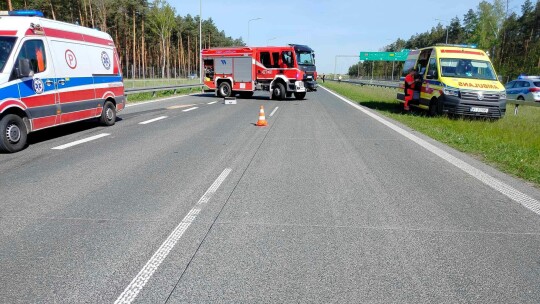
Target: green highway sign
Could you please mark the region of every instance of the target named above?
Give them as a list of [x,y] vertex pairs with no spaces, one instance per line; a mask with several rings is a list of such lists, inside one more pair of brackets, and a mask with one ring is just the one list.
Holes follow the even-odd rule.
[[362,61],[406,61],[409,52],[408,50],[404,50],[401,52],[360,52],[359,60]]

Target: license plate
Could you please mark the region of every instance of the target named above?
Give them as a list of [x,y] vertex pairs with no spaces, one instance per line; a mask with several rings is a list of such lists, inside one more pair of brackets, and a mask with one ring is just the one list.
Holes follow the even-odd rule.
[[472,112],[484,113],[488,113],[489,111],[489,109],[487,108],[471,107],[470,110]]

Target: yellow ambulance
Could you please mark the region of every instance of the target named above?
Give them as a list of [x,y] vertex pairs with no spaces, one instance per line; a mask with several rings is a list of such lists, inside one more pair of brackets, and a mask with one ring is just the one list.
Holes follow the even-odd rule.
[[403,69],[400,89],[397,94],[397,100],[403,103],[405,95],[404,86],[404,78],[412,68],[416,68],[422,84],[420,88],[418,85],[409,105],[428,110],[430,115],[438,115],[444,113],[494,118],[503,117],[506,111],[506,92],[504,87],[499,81],[497,75],[487,54],[483,51],[475,48],[462,45],[439,45],[410,51]]

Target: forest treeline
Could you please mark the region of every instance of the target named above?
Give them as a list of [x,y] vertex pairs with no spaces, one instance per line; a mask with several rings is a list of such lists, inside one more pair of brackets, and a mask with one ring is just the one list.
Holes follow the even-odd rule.
[[[124,76],[129,78],[170,77],[185,76],[198,73],[199,65],[199,16],[186,15],[182,16],[165,0],[148,1],[144,0],[8,0],[0,4],[0,10],[8,10],[10,5],[12,10],[29,9],[36,9],[42,11],[45,17],[61,21],[78,24],[86,27],[97,28],[110,34],[115,41],[122,64]],[[202,20],[202,48],[225,46],[245,45],[241,38],[234,39],[218,29],[211,18]]]
[[[438,43],[445,43],[448,34],[448,44],[475,44],[480,49],[487,51],[499,75],[503,75],[504,80],[511,79],[523,73],[530,75],[540,75],[540,0],[534,3],[530,0],[525,1],[519,12],[508,12],[508,1],[502,0],[495,0],[491,2],[482,1],[476,9],[469,9],[462,19],[455,17],[447,21],[448,27],[440,23],[426,32],[414,35],[407,40],[399,39],[384,47],[381,51],[396,52],[406,49],[415,49],[434,45]],[[365,76],[373,74],[384,79],[391,76],[392,63],[382,62],[377,62],[373,66],[372,62],[364,62],[351,66],[348,72],[350,76]],[[396,77],[401,68],[403,64],[399,64],[395,70]]]

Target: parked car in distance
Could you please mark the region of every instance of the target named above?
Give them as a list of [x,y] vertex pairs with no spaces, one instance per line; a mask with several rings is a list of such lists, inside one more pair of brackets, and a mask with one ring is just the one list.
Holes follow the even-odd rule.
[[505,85],[507,97],[507,99],[513,99],[527,101],[536,102],[540,102],[540,76],[519,76],[518,79],[511,81]]

